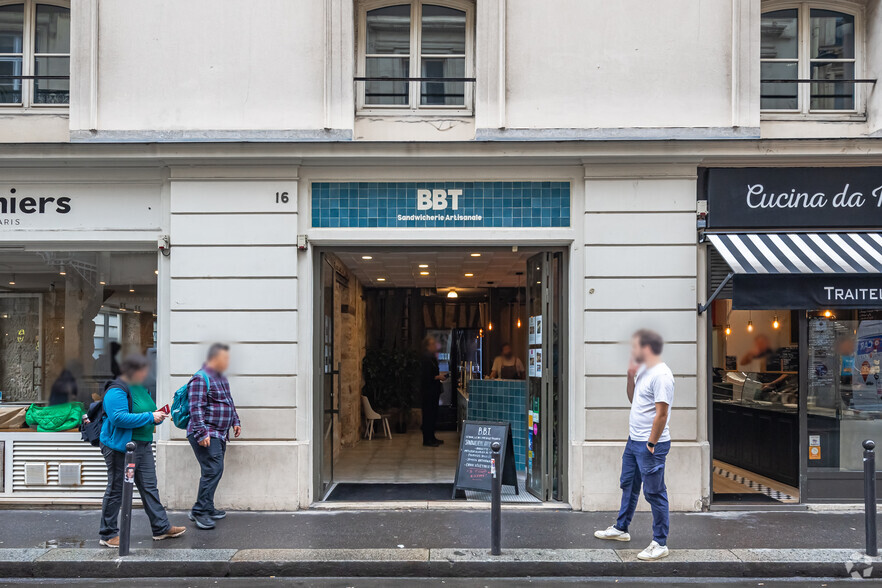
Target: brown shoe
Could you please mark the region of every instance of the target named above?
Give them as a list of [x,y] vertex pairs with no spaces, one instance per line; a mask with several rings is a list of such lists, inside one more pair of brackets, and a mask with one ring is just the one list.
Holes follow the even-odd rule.
[[186,532],[186,527],[180,526],[173,526],[168,529],[164,534],[157,536],[153,536],[153,541],[158,541],[169,538],[174,538],[178,537],[182,535]]
[[119,535],[108,540],[101,539],[99,542],[99,545],[110,548],[119,548]]

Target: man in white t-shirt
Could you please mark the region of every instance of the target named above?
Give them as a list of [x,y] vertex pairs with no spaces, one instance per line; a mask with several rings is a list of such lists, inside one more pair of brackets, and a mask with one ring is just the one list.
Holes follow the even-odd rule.
[[604,530],[595,532],[596,538],[623,541],[630,541],[628,529],[637,505],[642,484],[645,498],[650,505],[653,519],[653,542],[636,557],[642,560],[656,560],[667,556],[669,552],[666,542],[669,529],[669,508],[664,476],[665,460],[671,446],[668,422],[674,394],[674,379],[671,370],[662,360],[663,338],[656,332],[643,329],[633,335],[631,358],[627,378],[627,393],[631,407],[629,423],[629,436],[623,456],[620,486],[624,492],[616,524]]

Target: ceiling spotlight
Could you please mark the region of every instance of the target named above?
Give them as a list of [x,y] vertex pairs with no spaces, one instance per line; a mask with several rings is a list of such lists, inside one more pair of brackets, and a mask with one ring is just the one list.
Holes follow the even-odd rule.
[[106,285],[106,281],[102,280],[103,281],[99,281],[99,284],[103,286],[104,285]]
[[427,264],[419,264],[418,268],[427,268],[430,266]]
[[372,260],[373,258],[373,257],[369,255],[365,255],[361,257],[364,260]]
[[458,298],[458,295],[455,289],[452,289],[448,292],[447,297],[450,298]]
[[471,253],[470,256],[473,257],[481,257],[482,254],[480,253]]
[[154,270],[154,274],[157,275],[158,275],[158,269],[156,270]]
[[420,274],[422,276],[426,276],[430,275],[430,272],[426,271],[421,271]]
[[474,273],[465,273],[464,276],[467,277],[474,277]]
[[381,282],[385,282],[386,280],[386,278],[377,278],[376,281]]

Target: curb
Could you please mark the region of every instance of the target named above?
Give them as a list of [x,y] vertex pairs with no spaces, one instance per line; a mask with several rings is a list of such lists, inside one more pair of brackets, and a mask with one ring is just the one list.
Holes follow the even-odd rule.
[[259,576],[296,577],[519,577],[536,576],[563,577],[590,576],[645,577],[649,576],[738,578],[743,577],[799,577],[882,578],[882,557],[870,558],[854,549],[706,549],[674,550],[668,558],[655,562],[643,562],[636,559],[637,550],[591,549],[510,549],[495,557],[485,549],[208,549],[139,549],[121,559],[115,550],[83,548],[0,549],[0,578],[84,578],[177,577],[255,577]]

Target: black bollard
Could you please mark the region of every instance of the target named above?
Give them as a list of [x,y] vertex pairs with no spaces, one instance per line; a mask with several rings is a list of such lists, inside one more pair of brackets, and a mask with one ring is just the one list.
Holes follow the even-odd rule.
[[125,556],[129,554],[130,550],[130,540],[134,483],[135,470],[136,466],[134,456],[135,444],[130,441],[126,446],[125,463],[122,493],[121,515],[119,543],[119,556]]
[[499,442],[493,442],[491,445],[492,454],[491,469],[492,482],[491,493],[491,555],[501,555],[501,471],[500,454],[501,446]]
[[864,474],[865,518],[866,540],[866,554],[869,556],[878,556],[876,524],[876,486],[875,441],[867,439],[862,444],[864,450],[863,454]]

